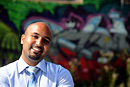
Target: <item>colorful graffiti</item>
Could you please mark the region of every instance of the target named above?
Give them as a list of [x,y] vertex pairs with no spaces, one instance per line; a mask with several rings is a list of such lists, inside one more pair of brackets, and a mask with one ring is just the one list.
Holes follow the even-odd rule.
[[108,18],[102,14],[91,14],[86,17],[87,20],[84,22],[82,18],[76,14],[72,13],[70,13],[68,18],[61,18],[63,19],[59,22],[56,22],[42,17],[34,16],[27,19],[23,22],[23,31],[25,30],[27,25],[30,23],[37,21],[42,21],[47,23],[51,28],[53,33],[53,37],[52,46],[54,46],[55,47],[58,43],[58,46],[67,48],[68,49],[87,59],[91,59],[94,52],[98,50],[110,51],[114,51],[116,50],[121,51],[121,50],[129,48],[129,45],[127,39],[126,39],[128,35],[129,35],[127,30],[125,27],[125,18],[124,18],[120,16],[121,14],[113,9],[111,9],[108,15]]
[[[122,17],[120,12],[116,11],[115,9],[111,9],[109,12],[107,17],[103,14],[90,14],[86,16],[86,20],[84,21],[81,16],[76,14],[72,12],[71,11],[68,17],[63,17],[60,22],[58,22],[42,17],[37,16],[33,16],[25,20],[22,26],[24,32],[27,26],[27,25],[33,22],[40,21],[42,21],[48,24],[52,30],[53,34],[52,46],[51,47],[50,52],[48,56],[51,61],[56,62],[54,63],[60,64],[71,71],[73,65],[79,67],[80,65],[80,69],[75,69],[74,72],[76,71],[78,75],[77,79],[81,81],[87,80],[88,81],[93,81],[97,80],[101,73],[100,69],[101,69],[102,64],[106,64],[110,62],[111,60],[115,60],[112,63],[114,67],[118,67],[119,64],[119,67],[121,62],[121,67],[124,68],[126,67],[123,59],[121,58],[116,59],[115,55],[118,53],[122,55],[122,54],[126,54],[122,51],[125,50],[130,50],[129,47],[129,41],[126,39],[129,35],[129,30],[127,30],[125,26],[126,18],[127,17]],[[115,64],[119,59],[120,63]],[[126,77],[125,75],[124,78]]]

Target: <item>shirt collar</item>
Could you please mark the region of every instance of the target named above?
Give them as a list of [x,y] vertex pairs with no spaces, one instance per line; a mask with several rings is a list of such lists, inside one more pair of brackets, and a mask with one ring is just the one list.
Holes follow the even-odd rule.
[[[22,56],[21,56],[18,62],[18,72],[21,73],[25,68],[26,70],[26,67],[30,66],[23,60]],[[36,66],[37,67],[41,69],[42,71],[46,73],[47,69],[46,61],[43,59],[43,60],[39,62]]]
[[47,69],[46,61],[44,59],[42,60],[35,66],[41,69],[42,71],[46,73]]
[[21,56],[18,62],[18,72],[21,73],[25,68],[29,66],[23,59],[22,56]]

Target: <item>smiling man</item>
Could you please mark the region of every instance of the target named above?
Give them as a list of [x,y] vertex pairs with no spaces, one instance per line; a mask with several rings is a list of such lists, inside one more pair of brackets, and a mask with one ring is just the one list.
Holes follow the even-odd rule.
[[21,44],[23,45],[22,54],[20,58],[16,61],[0,68],[0,87],[74,87],[74,83],[71,75],[69,71],[61,66],[59,65],[54,64],[50,62],[45,61],[44,58],[48,53],[49,52],[52,36],[50,28],[44,23],[42,22],[35,22],[37,23],[30,24],[27,28],[25,32],[21,37]]
[[36,23],[35,23],[28,26],[26,31],[24,32],[26,33],[22,35],[21,40],[21,44],[23,44],[22,56],[23,60],[29,64],[29,65],[34,66],[40,62],[47,54],[49,50],[52,37],[51,31],[48,26],[40,22]]

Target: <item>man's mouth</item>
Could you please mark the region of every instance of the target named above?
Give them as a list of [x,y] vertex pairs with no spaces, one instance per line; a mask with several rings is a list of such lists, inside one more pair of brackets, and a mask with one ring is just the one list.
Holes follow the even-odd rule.
[[42,53],[43,52],[42,49],[35,47],[33,48],[32,48],[35,53],[37,53],[41,52]]

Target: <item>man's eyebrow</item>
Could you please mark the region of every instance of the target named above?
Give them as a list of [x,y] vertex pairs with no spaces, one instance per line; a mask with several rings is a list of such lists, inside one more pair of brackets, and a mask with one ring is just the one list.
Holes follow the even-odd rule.
[[35,33],[30,33],[33,34],[40,35],[38,34],[40,33],[33,32]]

